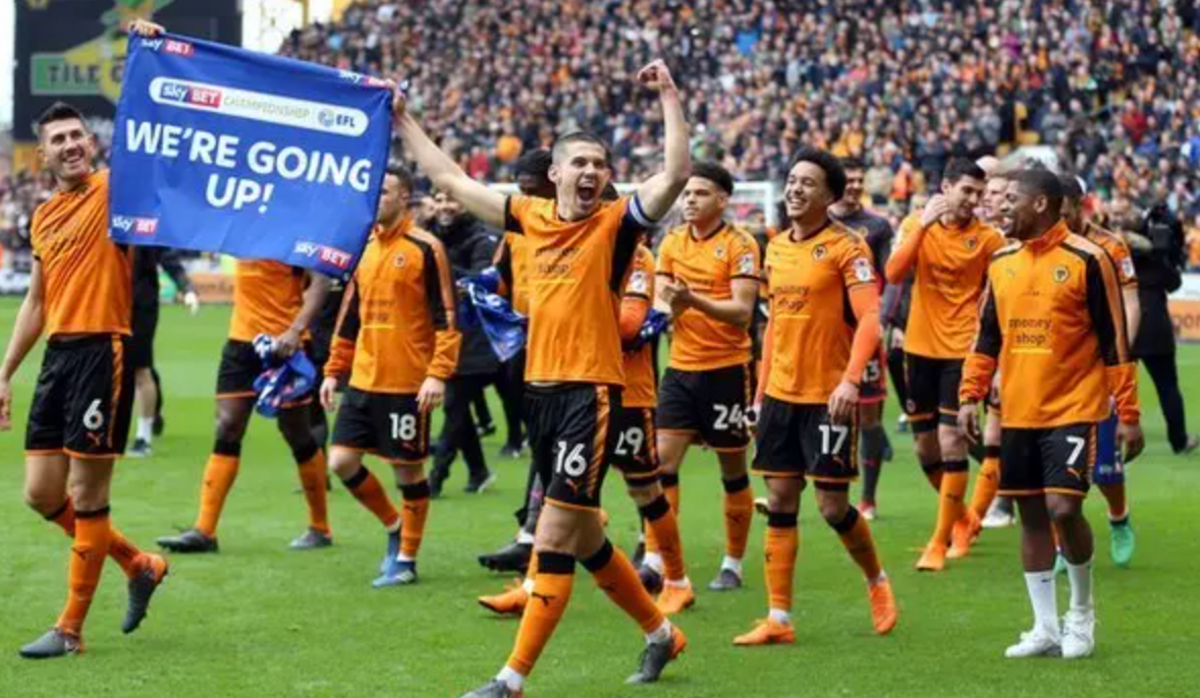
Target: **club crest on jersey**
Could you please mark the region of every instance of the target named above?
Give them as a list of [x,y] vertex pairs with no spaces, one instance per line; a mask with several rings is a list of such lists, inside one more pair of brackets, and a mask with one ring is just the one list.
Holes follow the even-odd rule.
[[398,253],[395,257],[393,261],[395,268],[401,269],[405,267],[407,262],[405,253]]
[[826,246],[822,244],[816,246],[813,250],[812,255],[814,260],[819,261],[826,257],[827,251]]
[[647,277],[645,272],[639,270],[631,273],[628,288],[629,292],[634,293],[646,294],[648,290]]
[[969,251],[974,251],[978,244],[978,239],[974,237],[969,237],[964,240],[965,247]]
[[718,260],[723,260],[726,255],[726,249],[724,245],[720,245],[715,248],[714,256]]
[[1070,276],[1069,271],[1066,266],[1062,266],[1060,265],[1053,270],[1053,281],[1057,284],[1062,284],[1066,282]]

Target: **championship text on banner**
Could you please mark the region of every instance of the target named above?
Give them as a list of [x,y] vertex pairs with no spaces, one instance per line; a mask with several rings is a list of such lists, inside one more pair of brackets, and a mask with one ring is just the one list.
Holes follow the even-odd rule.
[[185,37],[163,35],[155,38],[131,37],[113,137],[110,214],[110,235],[116,242],[218,252],[249,259],[270,259],[336,276],[346,276],[357,263],[374,221],[390,140],[390,95],[383,80]]

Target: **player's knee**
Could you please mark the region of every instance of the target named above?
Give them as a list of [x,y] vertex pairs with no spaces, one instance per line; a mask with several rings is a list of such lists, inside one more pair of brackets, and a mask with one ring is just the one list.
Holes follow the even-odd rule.
[[818,508],[822,517],[830,527],[837,528],[845,519],[850,509],[846,493],[835,491],[829,492],[818,490],[817,500]]
[[361,456],[357,453],[348,449],[334,447],[330,453],[329,462],[330,469],[343,481],[355,475],[360,469],[362,462]]
[[861,431],[865,432],[880,425],[880,418],[881,406],[875,402],[871,404],[860,404],[859,411],[859,427]]
[[797,478],[767,478],[767,484],[768,492],[767,497],[769,511],[789,513],[798,511],[800,491],[803,487],[803,481]]
[[221,442],[230,443],[240,443],[244,435],[246,424],[246,420],[238,414],[223,410],[219,410],[217,415],[216,426],[216,440]]
[[647,481],[627,480],[626,481],[627,490],[629,495],[639,509],[643,509],[662,496],[662,491],[661,487],[656,480]]
[[1052,495],[1047,498],[1046,506],[1050,519],[1057,525],[1069,523],[1082,515],[1082,498]]
[[50,514],[62,507],[66,497],[66,493],[62,487],[47,486],[40,483],[26,483],[23,493],[23,498],[26,505],[43,516]]
[[399,485],[404,486],[416,484],[426,480],[426,476],[423,462],[415,463],[394,463],[393,466],[396,479]]
[[937,443],[944,459],[958,458],[965,454],[967,447],[965,439],[957,427],[945,424],[940,424],[937,431]]

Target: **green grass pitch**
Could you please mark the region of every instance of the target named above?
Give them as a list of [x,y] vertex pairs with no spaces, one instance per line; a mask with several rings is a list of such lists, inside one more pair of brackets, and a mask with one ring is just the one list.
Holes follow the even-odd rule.
[[[245,443],[241,472],[224,510],[220,555],[172,558],[172,573],[141,630],[126,638],[118,630],[125,603],[124,577],[109,564],[85,631],[89,652],[77,658],[39,663],[20,660],[15,650],[53,624],[65,594],[68,544],[60,532],[22,505],[23,426],[42,350],[37,349],[16,378],[15,430],[0,437],[0,697],[348,697],[455,696],[485,681],[501,666],[510,649],[517,622],[494,619],[474,603],[476,595],[499,591],[509,578],[482,571],[474,557],[508,540],[525,476],[525,462],[500,459],[496,438],[485,443],[500,482],[481,497],[461,493],[466,471],[460,464],[431,513],[420,563],[422,582],[413,588],[370,589],[384,545],[379,525],[338,485],[330,497],[336,547],[309,553],[289,553],[286,543],[304,528],[305,515],[290,454],[270,422],[256,417]],[[747,589],[723,595],[700,591],[697,606],[676,619],[690,637],[690,648],[655,687],[624,687],[643,643],[638,628],[605,599],[581,567],[570,609],[527,685],[531,696],[975,696],[1195,696],[1199,679],[1200,603],[1194,594],[1200,574],[1200,528],[1196,515],[1200,459],[1171,456],[1153,390],[1145,377],[1142,386],[1149,448],[1130,469],[1130,498],[1139,547],[1131,570],[1118,570],[1110,563],[1102,499],[1093,494],[1087,508],[1097,534],[1098,651],[1088,661],[1005,661],[1002,652],[1031,621],[1017,553],[1018,530],[987,531],[970,558],[935,576],[918,576],[912,566],[933,522],[935,500],[916,467],[908,436],[892,434],[897,459],[885,467],[875,534],[902,611],[897,631],[885,639],[872,635],[863,581],[806,494],[802,508],[803,543],[796,578],[797,643],[787,647],[735,649],[730,640],[766,612],[761,565],[763,521],[756,520],[747,557]],[[168,306],[160,322],[157,353],[167,395],[167,433],[155,445],[154,459],[121,461],[112,494],[115,523],[141,547],[194,520],[203,463],[212,443],[214,375],[228,320],[228,308],[207,306],[196,319]],[[701,588],[713,576],[723,550],[718,470],[712,455],[695,449],[683,471],[682,530],[691,579]],[[617,477],[609,477],[605,500],[613,542],[628,551],[635,541],[636,514]],[[1200,347],[1183,347],[1178,365],[1193,427],[1200,421]],[[0,335],[7,341],[18,304],[10,298],[0,303]]]

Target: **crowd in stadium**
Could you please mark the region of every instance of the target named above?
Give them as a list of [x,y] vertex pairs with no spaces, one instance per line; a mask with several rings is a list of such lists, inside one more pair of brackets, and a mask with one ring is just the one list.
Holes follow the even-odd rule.
[[[368,0],[352,5],[336,24],[315,23],[293,33],[279,53],[370,74],[402,75],[408,82],[414,109],[474,178],[511,180],[512,165],[523,151],[548,145],[555,136],[581,128],[599,134],[613,146],[616,181],[637,181],[654,168],[661,126],[625,77],[655,56],[665,56],[688,95],[695,157],[718,160],[743,180],[780,179],[789,155],[803,142],[867,162],[866,193],[875,207],[902,216],[913,197],[934,187],[949,157],[1003,153],[1021,145],[1048,145],[1064,167],[1077,171],[1117,211],[1131,216],[1162,200],[1192,231],[1193,263],[1200,265],[1200,15],[1193,3],[1147,0],[1127,2],[954,0],[886,3],[856,1],[646,0],[642,2],[533,0],[517,4],[469,0],[426,0],[408,3]],[[8,246],[25,234],[31,208],[49,195],[48,182],[20,176],[0,182],[0,237]]]

